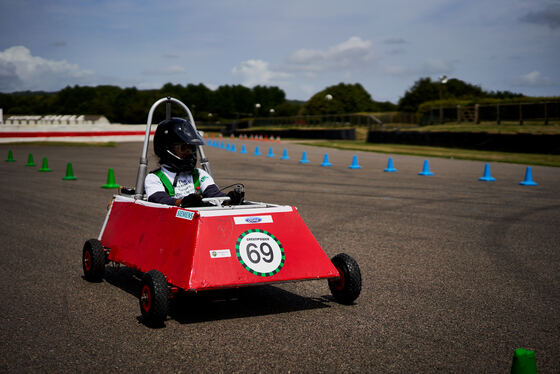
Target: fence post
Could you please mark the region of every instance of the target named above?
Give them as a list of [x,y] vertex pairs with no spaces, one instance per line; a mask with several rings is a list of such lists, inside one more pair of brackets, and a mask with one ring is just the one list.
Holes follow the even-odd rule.
[[461,105],[457,105],[457,123],[461,123]]
[[433,109],[434,108],[430,107],[430,125],[434,124],[433,123]]
[[480,124],[479,109],[479,104],[475,104],[475,124]]
[[496,107],[496,121],[499,126],[501,122],[500,117],[500,104],[497,104]]
[[520,103],[519,106],[519,121],[520,125],[523,125],[523,118],[522,107],[522,103]]
[[548,115],[547,104],[545,101],[544,106],[544,114],[545,120],[544,124],[547,125],[548,125]]
[[440,104],[439,111],[439,123],[442,124],[443,122],[443,108]]

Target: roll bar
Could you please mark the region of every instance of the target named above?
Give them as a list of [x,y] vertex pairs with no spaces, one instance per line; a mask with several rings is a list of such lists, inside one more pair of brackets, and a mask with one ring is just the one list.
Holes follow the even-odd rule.
[[[148,163],[147,156],[152,119],[156,108],[162,103],[166,103],[166,119],[171,119],[171,104],[174,103],[179,105],[185,110],[190,121],[195,131],[198,132],[196,125],[191,112],[187,106],[179,100],[171,97],[168,97],[157,100],[150,108],[148,116],[145,137],[142,152],[140,159],[136,183],[135,196],[134,194],[135,199],[143,199],[144,183],[147,173],[147,165]],[[208,159],[205,156],[202,146],[197,146],[199,152],[201,157],[201,168],[211,175],[211,172]]]

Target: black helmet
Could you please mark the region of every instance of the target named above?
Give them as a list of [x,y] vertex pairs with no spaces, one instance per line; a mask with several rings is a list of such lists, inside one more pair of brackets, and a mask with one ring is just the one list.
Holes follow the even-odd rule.
[[205,145],[203,139],[194,128],[190,121],[180,118],[173,118],[160,122],[155,132],[153,144],[155,154],[160,158],[160,163],[170,167],[171,171],[178,172],[182,171],[191,172],[195,168],[197,161],[197,154],[196,150],[184,158],[178,156],[172,151],[175,145],[184,143],[195,146]]

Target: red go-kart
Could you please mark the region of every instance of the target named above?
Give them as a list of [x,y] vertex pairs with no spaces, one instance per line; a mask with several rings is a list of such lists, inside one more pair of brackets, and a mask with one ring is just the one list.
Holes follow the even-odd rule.
[[[122,189],[112,199],[98,239],[86,240],[83,249],[82,262],[85,279],[96,282],[103,278],[106,264],[112,262],[125,265],[144,273],[141,280],[140,309],[144,320],[148,323],[162,324],[167,317],[170,300],[178,290],[193,292],[304,280],[327,279],[332,294],[337,301],[344,304],[352,304],[361,292],[361,272],[354,258],[342,253],[329,259],[300,216],[295,207],[258,202],[246,201],[239,205],[223,205],[229,197],[203,199],[209,206],[197,208],[183,208],[148,202],[144,194],[144,181],[147,170],[147,153],[153,114],[158,105],[166,103],[169,119],[171,103],[177,104],[183,108],[194,126],[191,112],[181,101],[167,97],[159,100],[153,104],[149,112],[145,137],[135,189]],[[210,168],[202,147],[198,147],[202,168],[210,173]]]

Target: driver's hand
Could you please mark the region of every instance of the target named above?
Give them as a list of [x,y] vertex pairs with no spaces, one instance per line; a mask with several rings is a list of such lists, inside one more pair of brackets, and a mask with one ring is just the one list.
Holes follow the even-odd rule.
[[201,195],[193,193],[186,196],[182,198],[182,200],[180,206],[184,208],[187,207],[198,207],[203,205],[202,199]]
[[228,192],[227,196],[229,196],[231,200],[230,201],[230,205],[239,205],[243,203],[244,199],[244,192],[241,192],[233,190],[233,191]]

